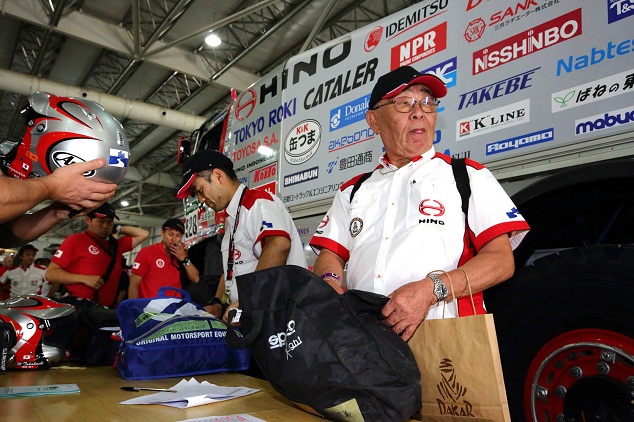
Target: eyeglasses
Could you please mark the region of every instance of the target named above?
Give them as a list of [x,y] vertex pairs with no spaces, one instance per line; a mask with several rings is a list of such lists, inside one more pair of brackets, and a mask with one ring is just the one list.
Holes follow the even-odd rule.
[[380,108],[388,105],[393,104],[396,111],[402,113],[407,113],[411,112],[414,108],[415,104],[419,104],[423,112],[428,113],[435,112],[440,101],[433,97],[425,97],[417,101],[415,98],[402,96],[404,97],[398,97],[383,104],[375,107],[371,110],[376,110]]

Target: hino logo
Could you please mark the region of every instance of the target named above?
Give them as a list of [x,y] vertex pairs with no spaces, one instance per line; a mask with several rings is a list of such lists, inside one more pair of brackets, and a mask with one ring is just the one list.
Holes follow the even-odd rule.
[[[81,162],[85,162],[85,160],[80,157],[68,152],[62,151],[57,151],[52,154],[52,159],[54,164],[58,167],[62,167]],[[84,177],[91,177],[96,174],[96,170],[92,170],[84,173]]]

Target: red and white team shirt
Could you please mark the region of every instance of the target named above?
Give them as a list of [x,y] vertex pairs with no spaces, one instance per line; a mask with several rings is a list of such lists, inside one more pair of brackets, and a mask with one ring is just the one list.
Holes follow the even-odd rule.
[[22,295],[37,294],[42,294],[42,286],[47,283],[45,276],[45,268],[40,266],[31,265],[29,268],[25,269],[21,266],[12,269],[5,272],[0,279],[0,282],[4,284],[9,282],[11,287],[10,297],[14,298]]
[[291,248],[285,264],[290,265],[296,265],[307,269],[307,264],[301,240],[294,223],[284,205],[277,196],[262,190],[248,189],[242,198],[242,192],[247,187],[241,183],[227,208],[226,228],[222,243],[223,266],[226,275],[228,262],[230,239],[233,235],[239,203],[241,208],[237,227],[233,238],[234,246],[234,257],[233,276],[231,280],[225,280],[225,287],[229,289],[230,302],[238,300],[238,295],[235,277],[255,271],[262,251],[262,241],[265,237],[274,236],[283,236],[291,240]]
[[[351,203],[350,198],[353,185],[359,176],[342,185],[335,197],[333,203],[309,244],[316,249],[327,248],[347,262],[347,287],[388,295],[402,285],[423,279],[430,272],[436,270],[450,271],[467,262],[489,241],[502,234],[509,234],[513,250],[517,247],[530,228],[511,200],[488,169],[471,160],[467,160],[471,191],[467,226],[461,207],[461,200],[448,156],[436,152],[432,149],[399,170],[382,157],[381,163],[368,179],[362,183]],[[426,318],[443,318],[443,302],[431,307]],[[458,302],[461,315],[473,314],[471,305],[461,298]],[[483,314],[482,294],[475,295],[477,312]],[[445,317],[455,316],[453,303],[447,302]]]
[[[180,264],[176,258],[170,254],[166,252],[164,245],[162,242],[144,247],[139,251],[130,273],[137,275],[142,279],[139,287],[138,298],[153,298],[158,297],[158,292],[161,287],[169,286],[181,289],[180,272]],[[176,292],[170,291],[166,291],[165,296],[176,295]]]
[[[108,241],[98,238],[87,230],[67,237],[62,243],[50,261],[57,264],[66,271],[74,274],[95,275],[103,276],[112,258],[108,251]],[[113,268],[109,280],[105,280],[105,284],[99,289],[98,302],[105,306],[113,306],[118,288],[118,282],[122,270],[121,263],[122,254],[132,250],[132,237],[123,236],[117,239],[118,247]],[[72,296],[94,300],[96,290],[82,283],[75,283],[65,285]]]

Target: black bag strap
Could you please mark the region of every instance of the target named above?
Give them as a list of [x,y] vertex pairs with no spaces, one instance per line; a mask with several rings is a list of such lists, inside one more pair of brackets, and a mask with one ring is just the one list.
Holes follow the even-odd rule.
[[457,186],[459,192],[462,200],[462,210],[466,217],[468,216],[469,200],[471,194],[470,183],[468,174],[466,166],[465,158],[452,158],[451,163],[452,169]]
[[[112,273],[115,264],[117,259],[118,245],[119,247],[118,240],[111,236],[107,239],[112,253],[110,261],[103,276],[104,284],[107,283]],[[94,301],[98,303],[99,301],[99,289],[95,293]],[[114,306],[113,302],[110,306]],[[116,296],[115,299],[116,302]]]
[[371,177],[373,171],[370,172],[362,174],[360,178],[356,181],[353,187],[350,198],[350,202],[352,202],[352,200],[356,192],[364,181]]
[[239,349],[249,347],[253,344],[256,338],[260,335],[262,328],[265,311],[263,310],[254,310],[249,312],[251,318],[252,328],[246,336],[229,323],[227,327],[226,341],[230,348]]

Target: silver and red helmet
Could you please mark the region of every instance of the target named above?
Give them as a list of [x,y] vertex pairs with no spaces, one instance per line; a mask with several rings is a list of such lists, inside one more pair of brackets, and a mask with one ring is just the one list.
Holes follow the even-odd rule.
[[21,141],[15,145],[11,151],[7,153],[2,161],[3,171],[7,174],[20,179],[49,175],[57,168],[79,162],[84,162],[99,158],[105,158],[107,165],[101,168],[84,174],[84,176],[107,182],[119,183],[125,178],[129,161],[129,145],[123,126],[99,104],[90,100],[71,97],[58,96],[43,92],[37,92],[29,96],[29,104],[22,112],[26,120],[26,131]]
[[0,321],[4,327],[11,327],[9,331],[4,333],[9,341],[9,351],[5,367],[20,369],[45,369],[69,356],[69,351],[78,319],[76,308],[71,305],[59,303],[46,297],[35,295],[26,295],[13,298],[0,302]]

